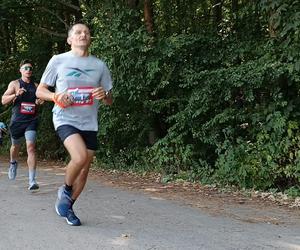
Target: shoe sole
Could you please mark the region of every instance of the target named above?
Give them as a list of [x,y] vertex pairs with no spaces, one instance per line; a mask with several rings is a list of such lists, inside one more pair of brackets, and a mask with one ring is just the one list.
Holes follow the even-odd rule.
[[75,224],[71,222],[66,218],[65,218],[67,222],[68,225],[75,226],[81,226],[81,222],[80,224]]
[[39,190],[39,186],[36,184],[35,184],[27,189],[30,191],[35,191]]

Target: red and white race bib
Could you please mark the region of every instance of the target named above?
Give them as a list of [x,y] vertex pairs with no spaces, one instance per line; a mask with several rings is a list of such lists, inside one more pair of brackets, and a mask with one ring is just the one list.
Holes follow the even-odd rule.
[[73,96],[73,102],[72,106],[78,106],[93,105],[94,100],[93,99],[92,93],[93,87],[80,87],[76,88],[70,88],[66,91]]
[[36,109],[36,105],[34,103],[22,102],[20,108],[20,113],[23,114],[31,114],[31,115],[35,114]]

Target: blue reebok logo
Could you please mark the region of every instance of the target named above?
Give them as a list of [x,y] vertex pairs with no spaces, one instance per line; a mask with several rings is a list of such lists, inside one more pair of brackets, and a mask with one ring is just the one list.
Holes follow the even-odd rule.
[[65,76],[70,76],[77,77],[79,78],[82,74],[88,76],[90,75],[88,73],[92,71],[96,71],[93,69],[88,69],[82,70],[78,68],[68,68],[72,70]]

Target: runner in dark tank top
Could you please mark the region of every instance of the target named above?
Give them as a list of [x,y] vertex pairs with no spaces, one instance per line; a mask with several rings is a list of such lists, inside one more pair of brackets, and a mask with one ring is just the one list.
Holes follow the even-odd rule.
[[20,88],[20,89],[24,88],[24,93],[16,98],[14,102],[13,103],[11,120],[14,122],[29,122],[37,119],[36,104],[36,99],[37,99],[35,94],[37,86],[32,82],[27,83],[25,82],[21,79],[18,80]]
[[21,78],[10,82],[7,89],[2,97],[2,105],[12,104],[12,114],[9,129],[11,137],[10,162],[8,173],[8,178],[13,181],[16,177],[18,164],[17,160],[22,140],[25,136],[27,153],[27,162],[29,170],[29,190],[36,190],[40,188],[36,181],[36,166],[37,162],[36,160],[35,145],[38,122],[37,109],[37,105],[42,104],[41,100],[37,99],[36,94],[37,85],[32,80],[32,70],[33,68],[31,60],[23,60],[20,64],[20,68]]

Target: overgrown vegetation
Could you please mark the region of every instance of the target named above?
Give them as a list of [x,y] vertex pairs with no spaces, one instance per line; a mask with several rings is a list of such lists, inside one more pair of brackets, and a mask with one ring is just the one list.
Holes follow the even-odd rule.
[[[97,161],[101,167],[131,169],[138,171],[158,171],[168,176],[178,176],[197,181],[211,182],[248,188],[281,190],[298,195],[300,188],[300,132],[299,127],[300,39],[300,6],[296,0],[253,1],[238,0],[174,1],[157,0],[153,1],[76,1],[23,1],[4,1],[1,7],[1,38],[11,41],[0,47],[0,73],[2,81],[0,88],[3,92],[9,81],[17,77],[17,65],[20,58],[29,57],[36,61],[35,73],[38,80],[50,56],[68,49],[65,43],[66,26],[82,18],[89,23],[93,31],[93,44],[91,52],[106,61],[112,71],[114,80],[114,103],[112,107],[101,107],[99,121],[101,129],[98,135],[102,145],[97,153]],[[55,136],[51,123],[51,103],[41,109],[41,124],[39,134],[39,154],[45,157],[65,157],[65,152]],[[1,119],[7,122],[9,118],[8,107],[1,107]]]

